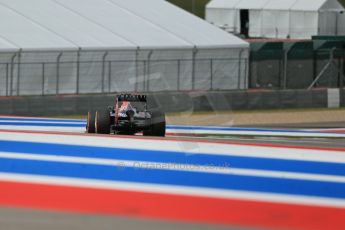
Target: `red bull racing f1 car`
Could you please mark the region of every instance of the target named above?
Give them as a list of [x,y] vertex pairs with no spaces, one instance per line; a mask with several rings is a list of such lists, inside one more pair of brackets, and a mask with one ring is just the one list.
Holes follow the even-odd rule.
[[136,133],[142,132],[144,136],[165,136],[166,122],[164,113],[156,109],[148,109],[147,102],[147,96],[145,95],[120,94],[116,96],[115,105],[107,108],[103,110],[99,110],[94,113],[88,112],[87,124],[86,129],[87,133],[91,133],[108,134],[112,133],[116,134],[133,135]]

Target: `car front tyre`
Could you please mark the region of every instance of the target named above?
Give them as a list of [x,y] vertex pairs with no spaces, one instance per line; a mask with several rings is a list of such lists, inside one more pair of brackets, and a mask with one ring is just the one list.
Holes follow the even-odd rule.
[[95,133],[95,117],[94,113],[93,113],[89,111],[87,116],[87,120],[86,131],[88,133]]

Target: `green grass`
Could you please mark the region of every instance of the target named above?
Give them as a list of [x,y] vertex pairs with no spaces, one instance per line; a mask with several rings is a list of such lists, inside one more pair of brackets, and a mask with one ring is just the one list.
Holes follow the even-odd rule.
[[[204,18],[205,12],[205,8],[206,4],[211,0],[166,0],[169,2],[189,12],[193,13],[198,16],[202,18]],[[194,8],[193,5],[193,1],[194,3]]]
[[345,5],[345,0],[341,0],[339,1],[344,7]]
[[[166,0],[171,3],[172,3],[177,6],[198,16],[202,18],[204,18],[205,14],[205,8],[206,4],[211,0]],[[339,2],[343,4],[344,7],[345,5],[345,0],[339,0]],[[193,1],[194,3],[194,8],[193,5]]]

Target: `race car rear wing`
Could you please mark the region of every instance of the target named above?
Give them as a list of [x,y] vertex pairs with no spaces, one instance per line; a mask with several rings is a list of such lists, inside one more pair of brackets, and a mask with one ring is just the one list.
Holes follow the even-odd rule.
[[147,100],[147,96],[146,95],[136,94],[120,94],[116,96],[118,101],[122,101],[139,102],[145,102],[146,104]]

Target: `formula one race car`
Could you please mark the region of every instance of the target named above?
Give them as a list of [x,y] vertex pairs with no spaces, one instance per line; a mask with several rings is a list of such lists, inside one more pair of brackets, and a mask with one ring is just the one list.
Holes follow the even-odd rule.
[[156,109],[147,110],[147,96],[144,95],[121,94],[116,96],[115,106],[110,106],[103,110],[99,110],[94,113],[88,112],[87,124],[86,129],[87,133],[91,133],[108,134],[112,133],[116,134],[133,135],[142,131],[144,136],[165,136],[166,122],[164,113]]

